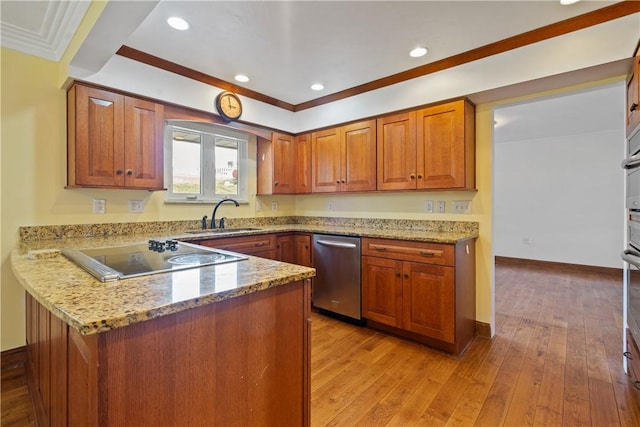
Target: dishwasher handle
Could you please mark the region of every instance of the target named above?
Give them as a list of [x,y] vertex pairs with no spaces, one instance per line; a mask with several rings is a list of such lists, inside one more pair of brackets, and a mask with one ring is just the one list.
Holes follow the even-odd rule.
[[356,244],[352,243],[339,242],[335,241],[325,240],[317,240],[317,243],[326,246],[334,247],[347,248],[356,248],[357,246]]

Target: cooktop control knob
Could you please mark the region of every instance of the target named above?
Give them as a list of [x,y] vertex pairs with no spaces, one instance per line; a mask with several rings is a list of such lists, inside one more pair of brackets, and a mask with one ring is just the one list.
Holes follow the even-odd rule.
[[165,242],[167,250],[173,251],[177,251],[178,249],[178,242],[174,240],[168,240]]
[[148,249],[160,253],[165,251],[165,243],[155,240],[151,239],[153,240],[149,240],[149,244]]

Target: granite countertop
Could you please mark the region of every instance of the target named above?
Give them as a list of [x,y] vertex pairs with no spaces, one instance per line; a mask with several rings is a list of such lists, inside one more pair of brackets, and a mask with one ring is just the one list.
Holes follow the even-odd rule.
[[406,221],[400,224],[396,221],[390,223],[385,220],[346,221],[303,219],[296,217],[282,217],[275,221],[262,219],[231,219],[227,221],[229,228],[259,228],[228,233],[211,232],[185,233],[190,230],[197,231],[199,221],[24,227],[20,228],[20,242],[11,254],[12,269],[22,286],[40,303],[82,334],[98,333],[150,319],[312,277],[316,274],[315,269],[251,256],[243,261],[145,276],[105,283],[99,281],[59,253],[62,248],[80,249],[146,243],[150,238],[159,239],[170,238],[189,241],[280,232],[308,232],[443,243],[453,243],[478,237],[477,223],[445,222]]

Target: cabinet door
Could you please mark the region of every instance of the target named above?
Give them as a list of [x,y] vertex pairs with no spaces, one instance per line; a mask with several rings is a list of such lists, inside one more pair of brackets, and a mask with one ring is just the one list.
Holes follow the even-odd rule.
[[312,133],[312,192],[316,193],[321,192],[337,192],[340,186],[341,174],[341,160],[342,146],[338,128],[334,128]]
[[295,263],[295,257],[294,236],[291,234],[286,234],[284,235],[278,235],[276,238],[276,260],[291,263]]
[[69,112],[69,157],[68,161],[69,179],[69,185],[74,185],[98,187],[112,187],[124,185],[124,126],[123,119],[124,97],[107,91],[76,85],[69,93],[68,106]]
[[413,332],[449,343],[455,343],[455,294],[454,271],[453,267],[447,267],[411,262],[403,262],[403,328]]
[[364,256],[362,260],[362,314],[364,318],[384,324],[396,327],[402,327],[403,294],[402,275],[402,261]]
[[295,178],[296,162],[294,138],[288,135],[273,133],[272,137],[273,151],[273,194],[289,194],[295,192]]
[[636,56],[631,70],[631,74],[627,81],[627,97],[626,120],[626,133],[628,137],[631,133],[640,122],[640,85],[639,81],[640,65],[640,56]]
[[474,149],[474,122],[467,119],[465,101],[457,101],[420,110],[417,113],[417,189],[424,189],[471,188],[475,186],[473,163]]
[[163,126],[164,120],[163,105],[130,97],[125,97],[125,145],[124,167],[125,171],[125,187],[132,188],[157,189],[163,188]]
[[377,120],[377,190],[400,190],[416,188],[417,163],[416,158],[416,112],[409,112],[381,118]]
[[311,134],[305,134],[303,135],[298,135],[295,140],[296,163],[295,172],[295,192],[300,194],[311,193]]
[[292,238],[294,238],[295,256],[295,263],[303,266],[312,267],[311,250],[311,236],[307,234],[297,234]]
[[342,127],[341,133],[343,140],[344,153],[342,156],[342,171],[340,181],[342,185],[341,191],[367,191],[376,189],[376,123],[374,119],[370,121],[360,122]]

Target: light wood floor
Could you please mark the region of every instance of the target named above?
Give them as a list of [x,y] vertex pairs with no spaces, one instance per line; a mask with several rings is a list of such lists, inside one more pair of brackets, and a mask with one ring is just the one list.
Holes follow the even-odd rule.
[[[492,340],[477,338],[460,359],[396,338],[314,314],[312,325],[312,426],[435,426],[442,425],[465,426],[476,425],[499,426],[551,425],[558,426],[640,426],[640,406],[635,399],[640,392],[633,389],[622,369],[622,281],[607,275],[572,271],[568,275],[563,269],[520,266],[500,263],[496,267],[496,335]],[[33,411],[26,389],[19,354],[16,360],[2,360],[2,426],[33,426]]]
[[312,326],[312,426],[449,426],[516,426],[537,425],[564,426],[640,426],[639,392],[630,385],[622,367],[622,281],[605,274],[572,271],[568,275],[563,268],[543,268],[501,263],[496,266],[496,335],[492,340],[477,338],[459,360],[425,347],[314,314]]

